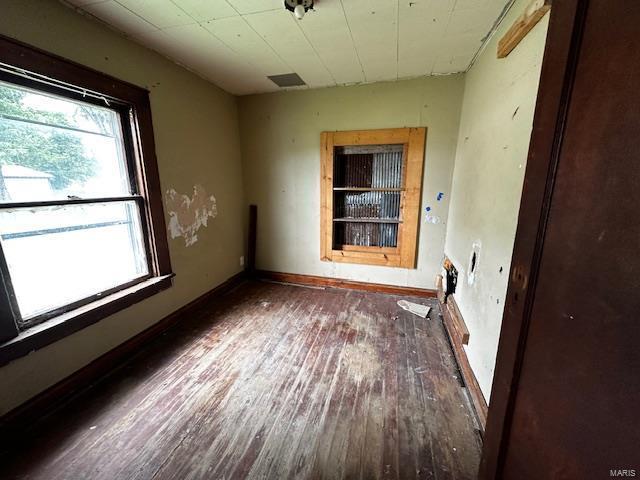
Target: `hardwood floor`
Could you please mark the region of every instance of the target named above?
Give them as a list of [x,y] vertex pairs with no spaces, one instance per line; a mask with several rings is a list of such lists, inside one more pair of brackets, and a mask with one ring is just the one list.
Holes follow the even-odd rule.
[[473,416],[460,383],[459,374],[440,319],[436,299],[413,299],[433,306],[429,318],[423,319],[399,308],[395,301],[403,297],[338,289],[321,289],[250,281],[203,308],[142,351],[133,360],[47,418],[0,459],[0,478],[59,479],[294,479],[317,478],[406,479],[410,478],[475,479],[480,457],[480,445]]

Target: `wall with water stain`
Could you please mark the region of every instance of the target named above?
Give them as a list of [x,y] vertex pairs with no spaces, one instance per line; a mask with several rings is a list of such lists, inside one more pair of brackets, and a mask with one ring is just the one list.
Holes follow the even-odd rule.
[[[258,231],[257,268],[282,272],[328,276],[362,281],[428,288],[434,288],[434,279],[442,261],[449,196],[464,83],[463,74],[395,82],[246,96],[239,99],[245,196],[246,203],[258,205]],[[427,126],[427,133],[417,268],[407,269],[325,262],[320,260],[320,135],[321,131],[408,127]],[[436,222],[426,222],[424,213],[427,206]]]
[[466,75],[459,137],[457,147],[445,249],[445,253],[452,260],[460,274],[455,298],[470,332],[470,341],[465,351],[487,401],[489,399],[518,214],[549,15],[544,17],[512,52],[504,59],[496,59],[497,42],[523,11],[529,1],[517,0],[474,65]]
[[0,33],[14,38],[149,89],[162,191],[164,195],[166,220],[176,238],[170,240],[170,254],[176,278],[173,287],[138,304],[29,355],[0,368],[0,415],[65,377],[219,284],[240,270],[239,257],[243,254],[242,221],[246,211],[242,203],[242,183],[236,98],[157,54],[129,40],[94,20],[80,15],[57,1],[43,0],[2,0],[0,19]]

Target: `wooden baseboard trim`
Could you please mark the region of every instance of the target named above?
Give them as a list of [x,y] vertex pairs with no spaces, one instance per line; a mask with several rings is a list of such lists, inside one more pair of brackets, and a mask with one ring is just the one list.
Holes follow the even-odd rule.
[[335,278],[309,275],[285,273],[269,271],[259,270],[255,272],[255,278],[273,281],[308,286],[319,287],[340,288],[408,296],[431,298],[436,298],[436,290],[415,288],[355,281]]
[[470,336],[469,332],[462,316],[453,295],[449,295],[443,307],[447,309],[450,315],[452,324],[453,330],[460,340],[461,344],[468,345]]
[[[74,395],[88,388],[127,360],[140,350],[143,346],[176,324],[185,316],[207,302],[229,291],[242,283],[246,278],[245,272],[240,272],[208,292],[197,298],[103,355],[4,415],[0,419],[0,438],[15,441],[14,434],[20,434],[38,419],[47,415],[59,408]],[[1,447],[4,440],[0,440]]]
[[486,401],[471,367],[463,345],[465,338],[468,343],[469,337],[469,333],[458,309],[453,296],[449,294],[446,303],[441,303],[441,309],[443,318],[443,322],[446,330],[465,385],[469,393],[481,430],[483,434],[486,426],[488,407]]

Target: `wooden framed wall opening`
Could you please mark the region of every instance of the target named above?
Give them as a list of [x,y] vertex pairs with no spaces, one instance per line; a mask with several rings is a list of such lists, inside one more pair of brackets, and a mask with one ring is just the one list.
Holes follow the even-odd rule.
[[408,268],[415,268],[426,133],[426,127],[333,132],[321,132],[321,260],[328,261]]

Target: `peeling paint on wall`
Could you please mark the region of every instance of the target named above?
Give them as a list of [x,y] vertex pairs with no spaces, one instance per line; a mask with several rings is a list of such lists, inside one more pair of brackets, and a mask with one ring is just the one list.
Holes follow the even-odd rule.
[[194,245],[198,240],[197,231],[203,227],[207,227],[209,217],[214,218],[217,216],[217,209],[216,200],[213,195],[208,195],[205,189],[202,185],[195,185],[193,189],[193,194],[191,198],[185,194],[178,194],[175,189],[168,189],[165,196],[165,202],[169,217],[168,230],[172,239],[183,237],[187,247]]

